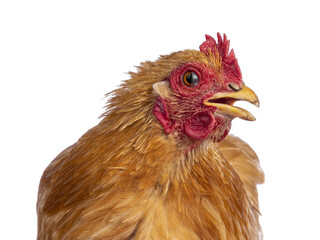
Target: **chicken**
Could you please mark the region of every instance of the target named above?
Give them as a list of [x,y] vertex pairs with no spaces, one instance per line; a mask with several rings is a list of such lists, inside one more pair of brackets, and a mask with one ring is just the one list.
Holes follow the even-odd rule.
[[130,72],[131,78],[110,94],[107,106],[100,123],[88,131],[74,144],[67,148],[54,159],[44,172],[40,182],[37,205],[38,223],[38,240],[51,239],[68,240],[129,239],[191,240],[203,239],[226,240],[263,239],[259,222],[259,209],[256,185],[264,182],[264,174],[261,168],[256,154],[246,143],[234,136],[228,135],[232,120],[237,117],[251,121],[256,119],[246,110],[232,105],[240,99],[259,106],[259,102],[255,93],[243,83],[240,69],[233,50],[229,51],[229,40],[218,33],[217,40],[207,35],[199,50],[185,50],[162,56],[154,62],[147,61],[139,66],[136,72]]

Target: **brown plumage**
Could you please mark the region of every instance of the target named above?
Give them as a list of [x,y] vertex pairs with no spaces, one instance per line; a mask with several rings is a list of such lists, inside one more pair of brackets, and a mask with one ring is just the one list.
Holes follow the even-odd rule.
[[[229,43],[218,35],[219,41],[215,48],[200,51],[188,50],[161,57],[157,61],[143,63],[119,89],[113,91],[103,118],[99,124],[87,132],[74,144],[66,149],[52,161],[45,171],[40,182],[37,207],[38,217],[38,240],[51,239],[67,240],[72,239],[112,239],[116,240],[125,239],[213,239],[217,240],[250,239],[262,239],[259,221],[259,210],[256,185],[264,181],[264,176],[255,153],[248,145],[238,138],[231,136],[224,138],[230,128],[230,121],[237,116],[244,118],[242,109],[228,110],[226,115],[212,99],[209,106],[203,106],[208,94],[235,92],[230,90],[226,91],[222,88],[226,76],[241,88],[245,85],[228,70],[230,62],[227,58],[229,53],[223,44]],[[207,74],[210,79],[210,91],[202,91],[207,87],[200,82],[199,94],[191,97],[176,89],[173,80],[177,75],[180,80],[179,70],[202,72],[199,77],[202,82],[206,82],[204,71],[209,68],[213,75]],[[229,100],[222,105],[233,105]],[[207,42],[213,41],[207,35]],[[235,102],[241,98],[233,97]],[[188,91],[192,89],[182,87]],[[241,99],[253,102],[249,99]]]

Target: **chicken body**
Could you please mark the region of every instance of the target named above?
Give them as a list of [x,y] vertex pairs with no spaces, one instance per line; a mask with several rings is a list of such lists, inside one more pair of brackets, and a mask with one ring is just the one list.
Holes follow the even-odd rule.
[[[40,182],[37,207],[38,215],[38,240],[51,239],[67,240],[72,239],[85,240],[112,239],[116,240],[129,239],[207,239],[224,240],[243,239],[250,240],[262,238],[258,217],[259,215],[256,184],[264,182],[264,175],[256,155],[248,145],[234,136],[227,136],[223,141],[217,141],[216,134],[225,132],[228,127],[213,131],[208,135],[200,134],[198,129],[183,133],[188,125],[183,128],[178,118],[166,129],[166,122],[155,111],[157,104],[157,97],[170,100],[175,95],[167,84],[156,85],[169,77],[172,71],[186,62],[198,62],[205,56],[199,51],[187,50],[164,56],[155,62],[146,62],[139,68],[137,73],[131,73],[131,79],[123,83],[122,87],[114,91],[101,122],[82,136],[75,144],[66,149],[54,159],[45,171]],[[161,115],[166,111],[160,105]],[[169,116],[178,113],[170,110]],[[197,135],[202,137],[189,137]]]

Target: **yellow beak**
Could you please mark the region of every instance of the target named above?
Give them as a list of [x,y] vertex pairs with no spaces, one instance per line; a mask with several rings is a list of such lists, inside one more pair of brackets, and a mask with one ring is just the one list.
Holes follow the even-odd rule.
[[244,85],[243,84],[243,88],[241,90],[234,92],[220,92],[213,95],[212,97],[205,99],[203,103],[207,106],[211,106],[217,108],[217,113],[223,114],[224,115],[228,115],[232,117],[238,117],[242,119],[250,121],[254,121],[255,119],[253,115],[249,112],[246,110],[239,107],[237,107],[233,106],[233,103],[239,100],[242,100],[247,101],[259,107],[259,101],[257,95],[248,87]]

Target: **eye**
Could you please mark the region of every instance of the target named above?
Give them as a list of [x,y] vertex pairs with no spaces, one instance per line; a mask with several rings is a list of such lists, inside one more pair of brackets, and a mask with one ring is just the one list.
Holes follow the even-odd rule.
[[184,86],[185,85],[188,87],[194,87],[198,85],[199,83],[199,78],[197,74],[195,72],[191,71],[188,71],[184,74],[183,79]]

